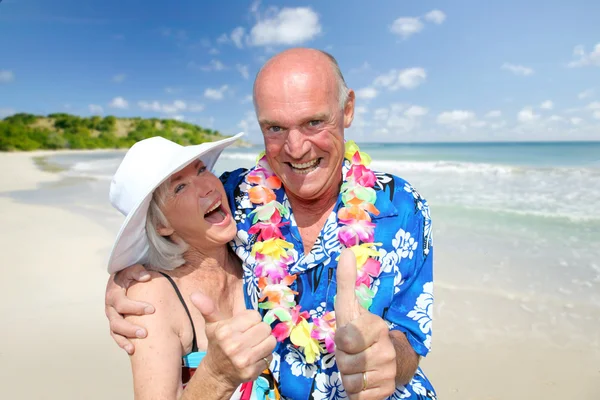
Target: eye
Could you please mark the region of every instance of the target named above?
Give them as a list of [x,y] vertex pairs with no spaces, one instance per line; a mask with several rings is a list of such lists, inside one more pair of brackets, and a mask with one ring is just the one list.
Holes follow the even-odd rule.
[[182,183],[182,184],[177,185],[174,190],[175,194],[177,194],[182,190],[184,189],[186,185]]
[[277,133],[282,131],[282,128],[278,126],[271,126],[273,127],[269,127],[267,130],[274,133]]
[[201,166],[198,170],[198,175],[206,171],[206,166]]
[[323,121],[321,120],[311,120],[309,123],[310,126],[313,127],[319,126]]

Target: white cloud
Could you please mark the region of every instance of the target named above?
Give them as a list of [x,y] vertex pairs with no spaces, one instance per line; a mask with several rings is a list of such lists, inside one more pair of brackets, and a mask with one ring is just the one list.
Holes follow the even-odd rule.
[[128,102],[122,97],[116,97],[109,103],[109,107],[113,108],[122,109],[127,109],[129,106]]
[[90,112],[96,114],[102,114],[104,110],[102,109],[104,108],[99,105],[91,104],[88,107]]
[[187,40],[188,36],[185,30],[177,30],[169,28],[163,28],[161,31],[162,35],[166,37],[171,37],[177,39],[175,40],[183,41]]
[[300,7],[296,8],[284,8],[273,15],[267,17],[259,18],[258,22],[252,27],[249,36],[249,43],[255,46],[267,46],[284,45],[288,46],[297,45],[311,40],[321,33],[322,29],[319,20],[319,15],[308,7]]
[[424,18],[428,21],[437,24],[441,24],[445,21],[446,17],[446,14],[441,11],[436,9],[437,10],[433,10],[426,14]]
[[158,101],[142,101],[138,102],[138,106],[144,111],[153,111],[159,113],[171,114],[175,114],[180,113],[184,111],[195,112],[201,112],[205,107],[201,104],[194,103],[188,104],[182,100],[176,100],[171,103],[162,103]]
[[214,48],[212,48],[209,50],[209,54],[212,55],[216,55],[220,53],[218,49]]
[[443,125],[463,125],[474,120],[475,118],[475,112],[468,110],[454,110],[440,113],[437,117],[437,123]]
[[390,27],[390,31],[395,34],[401,36],[404,40],[415,34],[421,31],[424,27],[423,23],[418,18],[410,17],[400,17],[395,20]]
[[234,44],[239,48],[243,48],[243,43],[242,41],[245,33],[245,29],[242,27],[236,27],[232,32],[230,36],[231,39]]
[[391,70],[387,73],[378,77],[374,81],[374,85],[379,86],[387,87],[388,89],[393,91],[401,88],[406,89],[413,89],[425,82],[427,75],[425,69],[416,67],[418,68],[414,68],[404,69],[399,71],[395,69]]
[[357,73],[361,73],[369,71],[371,68],[370,64],[368,62],[364,62],[361,66],[357,68],[353,68],[349,70],[349,73],[352,74]]
[[244,97],[241,101],[242,104],[249,103],[253,101],[253,97],[252,95],[248,95]]
[[219,44],[224,44],[228,42],[229,42],[229,38],[227,34],[223,34],[217,38],[216,41]]
[[594,89],[588,89],[584,91],[583,91],[578,94],[578,98],[581,99],[585,99],[593,96],[594,94]]
[[594,48],[590,53],[586,53],[583,45],[576,45],[573,51],[573,56],[577,58],[576,60],[570,62],[567,66],[571,68],[590,66],[600,66],[600,43],[597,43]]
[[201,66],[199,68],[204,71],[221,71],[227,68],[225,66],[221,61],[214,59],[212,60],[211,60],[209,65]]
[[126,74],[118,74],[114,76],[113,75],[112,81],[116,83],[121,83],[125,80],[126,76]]
[[551,122],[559,122],[564,123],[568,122],[564,117],[557,115],[551,115],[548,120]]
[[482,128],[486,126],[487,126],[488,123],[485,121],[480,121],[479,120],[471,122],[470,126],[471,126],[475,128]]
[[166,93],[171,94],[175,94],[181,92],[181,88],[171,87],[166,87],[165,90]]
[[570,122],[574,125],[580,125],[583,121],[583,119],[578,117],[572,117],[571,119],[570,117]]
[[11,108],[0,108],[0,118],[4,118],[12,115],[16,113],[16,110],[15,110]]
[[540,118],[540,115],[534,113],[532,108],[530,107],[525,107],[517,114],[517,118],[519,122],[526,123],[534,122]]
[[374,120],[378,121],[382,121],[387,120],[387,119],[389,115],[389,110],[386,108],[379,108],[374,111]]
[[552,101],[551,100],[547,100],[542,103],[541,102],[540,108],[545,110],[549,110],[553,109],[554,105]]
[[0,70],[0,83],[8,83],[14,81],[15,77],[14,73],[12,71],[8,70]]
[[248,66],[246,65],[237,64],[236,67],[245,80],[249,78],[249,75]]
[[515,74],[515,75],[526,76],[532,75],[534,72],[533,68],[508,63],[504,63],[501,67],[501,68],[509,71]]
[[502,116],[502,112],[499,110],[491,110],[493,111],[489,111],[485,116],[487,118],[497,118]]
[[224,94],[227,89],[228,89],[228,85],[224,85],[217,89],[209,88],[205,89],[204,95],[206,98],[214,100],[221,100],[224,98]]
[[372,99],[376,97],[377,95],[377,91],[375,88],[371,87],[366,87],[356,91],[356,97],[360,99]]
[[424,107],[413,105],[409,107],[405,110],[405,115],[410,118],[418,118],[424,116],[428,113],[428,109]]

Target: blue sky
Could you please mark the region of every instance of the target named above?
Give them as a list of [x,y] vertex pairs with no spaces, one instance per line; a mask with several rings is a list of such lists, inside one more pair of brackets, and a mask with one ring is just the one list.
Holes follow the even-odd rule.
[[357,92],[357,116],[346,137],[357,140],[395,141],[600,140],[600,2],[593,0],[545,0],[485,2],[472,0],[436,1],[399,0],[293,1],[214,1],[182,0],[171,2],[131,0],[106,0],[102,2],[83,0],[4,0],[0,2],[0,118],[15,112],[39,113],[66,112],[82,115],[150,116],[179,118],[229,134],[246,131],[251,141],[261,142],[250,98],[253,77],[267,58],[286,47],[305,46],[327,50],[338,59],[348,84]]

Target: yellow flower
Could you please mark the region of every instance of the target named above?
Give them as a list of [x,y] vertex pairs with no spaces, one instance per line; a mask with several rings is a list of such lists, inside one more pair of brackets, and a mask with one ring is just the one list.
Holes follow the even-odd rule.
[[345,158],[349,160],[353,160],[354,155],[358,150],[360,157],[362,165],[367,166],[371,163],[371,157],[367,153],[361,152],[357,144],[354,141],[350,140],[345,143]]
[[356,258],[357,264],[357,268],[360,269],[366,262],[369,257],[373,257],[374,258],[380,256],[379,251],[373,247],[377,245],[381,245],[381,243],[361,243],[363,244],[353,246],[350,248],[353,252]]
[[252,249],[252,255],[254,256],[259,253],[277,260],[279,260],[288,256],[287,249],[292,249],[293,245],[287,241],[277,238],[272,238],[265,241],[255,243]]
[[319,340],[311,337],[311,332],[313,328],[313,324],[308,322],[304,319],[302,319],[299,324],[292,328],[290,339],[293,344],[303,348],[304,355],[307,363],[309,364],[313,364],[320,353],[321,353],[322,349],[319,345]]

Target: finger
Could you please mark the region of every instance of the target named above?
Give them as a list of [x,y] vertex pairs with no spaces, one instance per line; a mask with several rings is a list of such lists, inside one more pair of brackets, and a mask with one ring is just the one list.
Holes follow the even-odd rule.
[[[152,305],[148,303],[131,300],[127,297],[125,293],[120,293],[112,297],[110,303],[109,301],[108,310],[113,309],[122,316],[125,315],[135,315],[140,316],[154,313],[155,309]],[[110,311],[107,311],[107,315]]]
[[200,311],[204,318],[207,324],[215,323],[226,319],[225,315],[220,312],[214,303],[211,298],[205,295],[199,291],[195,291],[191,296],[191,300],[195,307]]
[[129,355],[133,355],[135,348],[131,341],[124,337],[116,334],[111,331],[110,334],[113,339],[119,347],[126,351]]
[[340,372],[340,373],[348,375],[360,373],[371,369],[373,362],[369,363],[369,360],[373,360],[373,347],[369,348],[364,351],[354,354],[350,354],[345,352],[338,347],[336,347],[335,355],[336,363]]
[[249,350],[249,356],[251,360],[260,361],[262,360],[263,364],[263,370],[267,368],[267,364],[264,359],[266,358],[269,365],[271,364],[272,354],[277,344],[276,339],[271,335],[265,339],[259,344],[255,346]]
[[243,343],[247,346],[251,348],[257,345],[266,339],[271,335],[271,329],[269,325],[263,322],[259,322],[248,329],[243,333],[242,338]]
[[129,338],[145,338],[147,335],[147,331],[143,327],[133,324],[127,320],[122,318],[115,318],[110,320],[110,327],[111,333]]
[[375,394],[381,392],[380,384],[381,382],[376,371],[366,371],[366,389],[363,389],[364,381],[363,372],[349,375],[342,375],[342,383],[348,395],[356,395],[351,398],[356,399],[366,399],[385,398],[380,395],[375,397]]
[[130,287],[133,283],[138,282],[144,282],[149,281],[151,277],[148,271],[140,264],[135,264],[124,269],[115,274],[114,278],[114,282],[121,287],[126,289]]
[[387,329],[385,329],[378,323],[380,318],[370,313],[365,313],[358,317],[348,324],[337,329],[335,333],[334,340],[337,348],[346,353],[351,354],[357,354],[365,351],[377,343],[379,339],[383,334],[387,335]]
[[337,290],[334,309],[335,307],[336,322],[338,327],[343,326],[351,321],[359,315],[357,307],[357,302],[355,292],[357,273],[356,259],[352,250],[348,249],[344,249],[341,253],[336,272]]

